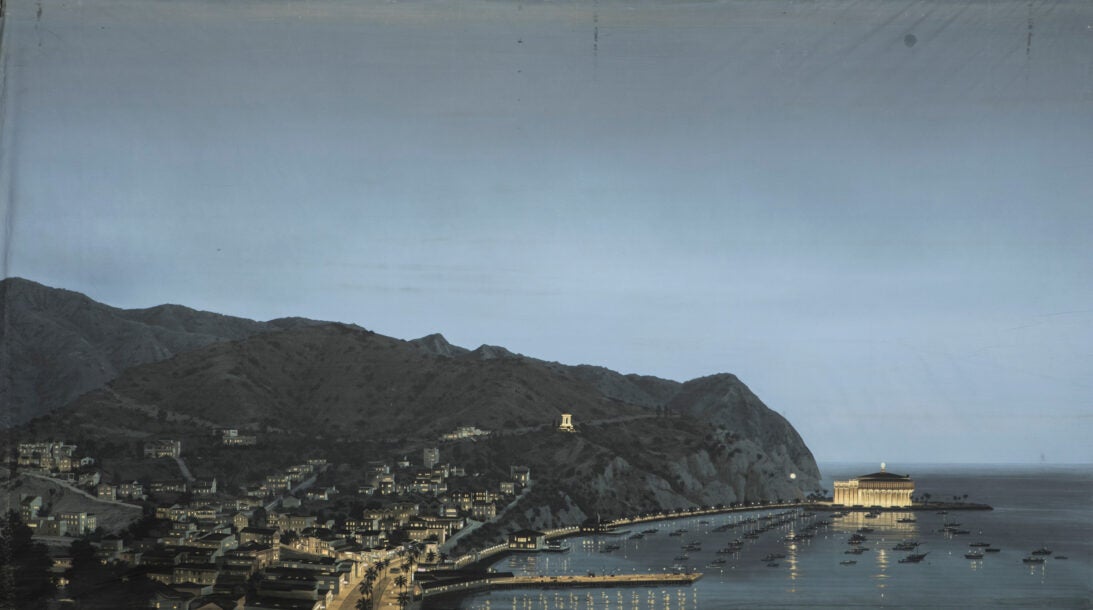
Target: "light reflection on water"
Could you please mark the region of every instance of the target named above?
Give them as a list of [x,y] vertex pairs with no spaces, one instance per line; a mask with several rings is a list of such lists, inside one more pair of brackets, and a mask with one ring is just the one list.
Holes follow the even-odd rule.
[[[857,512],[835,520],[826,515],[799,518],[747,542],[740,553],[714,554],[728,542],[741,537],[750,526],[742,513],[709,518],[705,526],[693,519],[638,525],[630,533],[653,527],[659,532],[634,541],[625,536],[575,538],[565,542],[573,549],[567,554],[517,555],[500,560],[494,568],[519,573],[662,573],[678,563],[705,574],[694,586],[578,590],[574,599],[566,591],[555,601],[554,591],[520,590],[468,596],[459,607],[498,610],[556,610],[565,609],[718,610],[722,608],[808,606],[835,608],[848,605],[889,607],[943,605],[958,594],[966,607],[1088,607],[1093,591],[1090,579],[1093,551],[1093,523],[1087,501],[1093,494],[1093,472],[1075,472],[1057,478],[978,471],[962,477],[945,472],[943,483],[953,490],[929,489],[938,497],[960,493],[995,504],[995,511],[952,511],[946,516],[930,511],[883,513],[873,520]],[[1025,564],[1020,560],[1042,544],[1070,557],[1069,561],[1050,558],[1043,564]],[[848,537],[862,527],[874,528],[863,545],[871,549],[859,555],[846,555]],[[927,553],[925,560],[918,564],[897,563],[910,552],[892,550],[900,541],[919,541],[918,553]],[[970,543],[982,540],[1002,550],[977,561],[964,558]],[[830,519],[831,526],[816,530],[814,538],[782,542],[787,534],[799,535],[812,519]],[[703,550],[689,553],[689,561],[674,561],[683,543],[701,540]],[[960,522],[970,534],[960,535],[943,531],[945,522]],[[779,567],[770,567],[760,559],[769,553],[785,553]],[[619,544],[619,551],[601,553],[607,544]],[[718,533],[712,530],[729,522],[735,527]],[[679,536],[667,536],[680,527],[690,531]],[[1085,501],[1086,511],[1074,509],[1078,501]],[[1000,488],[1007,491],[1008,504],[1001,500]],[[915,518],[915,523],[899,523],[900,518]],[[855,565],[839,565],[846,559],[857,560]],[[725,559],[724,565],[710,564],[716,559]],[[436,608],[452,608],[451,602]]]

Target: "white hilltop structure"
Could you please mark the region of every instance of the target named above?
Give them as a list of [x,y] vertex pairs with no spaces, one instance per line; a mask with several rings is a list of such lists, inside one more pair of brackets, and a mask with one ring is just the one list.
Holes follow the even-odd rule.
[[561,416],[561,422],[558,427],[558,431],[569,432],[576,432],[572,422],[572,415],[568,413],[562,413]]

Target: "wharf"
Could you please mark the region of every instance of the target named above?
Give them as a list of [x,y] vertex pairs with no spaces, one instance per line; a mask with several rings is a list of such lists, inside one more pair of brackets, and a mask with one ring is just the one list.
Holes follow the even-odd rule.
[[696,572],[680,574],[637,574],[530,576],[499,575],[458,582],[450,582],[422,588],[422,596],[426,598],[442,595],[458,594],[479,590],[522,588],[569,588],[592,587],[633,586],[691,585],[703,575]]

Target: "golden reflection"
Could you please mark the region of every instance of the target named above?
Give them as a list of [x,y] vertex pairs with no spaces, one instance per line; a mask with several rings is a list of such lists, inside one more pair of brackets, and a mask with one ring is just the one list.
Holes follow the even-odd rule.
[[877,588],[882,590],[886,588],[886,583],[885,581],[888,577],[886,571],[890,562],[887,549],[878,546],[874,546],[873,551],[875,555],[878,572],[871,577],[877,581]]

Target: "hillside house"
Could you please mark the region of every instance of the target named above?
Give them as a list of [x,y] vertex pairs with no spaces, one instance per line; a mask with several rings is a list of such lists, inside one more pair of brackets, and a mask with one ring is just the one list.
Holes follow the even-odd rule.
[[24,523],[29,523],[38,517],[43,505],[43,501],[41,497],[36,495],[24,495],[21,500],[20,505],[20,513]]
[[97,527],[97,518],[93,513],[79,512],[62,512],[57,516],[59,520],[63,521],[69,535],[80,535],[93,532]]
[[116,491],[116,496],[119,498],[144,499],[144,486],[138,481],[134,480],[134,481],[118,484]]
[[176,458],[181,455],[181,441],[170,439],[159,439],[144,443],[144,457],[153,459],[165,457],[171,457]]

